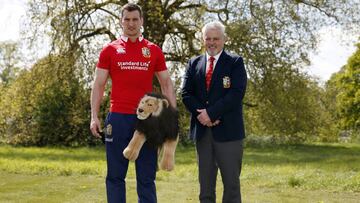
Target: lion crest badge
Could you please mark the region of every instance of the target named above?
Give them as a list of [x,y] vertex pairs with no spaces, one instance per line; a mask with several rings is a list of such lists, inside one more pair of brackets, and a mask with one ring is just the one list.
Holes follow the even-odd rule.
[[230,77],[226,76],[224,77],[223,78],[223,87],[226,88],[230,88],[231,84]]
[[150,58],[151,55],[150,50],[148,47],[143,47],[142,49],[142,53],[145,58]]
[[105,131],[107,135],[111,135],[112,133],[112,125],[110,124],[108,124],[105,129]]

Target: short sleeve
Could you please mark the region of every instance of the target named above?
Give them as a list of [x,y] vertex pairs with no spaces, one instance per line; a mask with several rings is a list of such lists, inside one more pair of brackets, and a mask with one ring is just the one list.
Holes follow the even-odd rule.
[[158,72],[163,71],[167,69],[165,61],[165,58],[163,53],[161,49],[157,46],[155,46],[156,54],[157,58],[156,56],[155,68],[155,72]]
[[110,58],[110,50],[111,52],[110,46],[105,46],[100,53],[99,59],[97,64],[97,68],[105,69],[109,70],[110,68],[111,59]]

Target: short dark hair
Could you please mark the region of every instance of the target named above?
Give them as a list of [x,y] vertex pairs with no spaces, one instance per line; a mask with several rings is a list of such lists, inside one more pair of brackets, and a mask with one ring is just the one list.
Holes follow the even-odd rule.
[[124,10],[126,10],[130,12],[134,11],[138,11],[140,15],[141,19],[143,16],[142,8],[138,5],[133,3],[128,3],[124,5],[121,9],[121,17],[123,17]]

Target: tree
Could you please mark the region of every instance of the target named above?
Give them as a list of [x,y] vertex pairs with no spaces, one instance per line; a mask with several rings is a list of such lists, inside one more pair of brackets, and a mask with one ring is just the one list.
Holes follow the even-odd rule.
[[[312,49],[316,48],[316,33],[322,26],[339,25],[358,30],[360,23],[358,12],[360,4],[355,0],[333,1],[317,1],[294,0],[289,1],[257,0],[244,1],[238,0],[217,1],[197,0],[186,1],[182,0],[155,0],[147,1],[139,0],[138,3],[143,7],[145,17],[144,36],[162,46],[166,56],[167,61],[171,62],[170,69],[175,79],[180,79],[187,59],[202,52],[200,29],[204,23],[214,19],[222,21],[228,28],[229,41],[225,47],[230,51],[243,55],[249,76],[249,89],[245,101],[253,107],[248,110],[248,116],[257,117],[259,122],[251,125],[249,129],[260,129],[262,133],[279,133],[292,134],[300,132],[309,133],[316,133],[316,125],[320,125],[313,113],[312,108],[317,108],[316,85],[313,80],[301,72],[301,67],[309,62],[307,53]],[[29,0],[29,20],[25,27],[27,33],[25,37],[31,42],[41,41],[47,36],[51,42],[51,52],[53,56],[66,56],[73,60],[71,66],[75,79],[68,82],[81,84],[79,92],[89,90],[96,61],[102,45],[120,36],[119,13],[121,6],[128,2],[124,0],[88,1],[80,1],[68,0],[63,1]],[[304,107],[303,115],[299,112],[299,107]],[[85,113],[89,114],[89,109],[82,109]],[[186,116],[185,112],[179,114]],[[308,97],[309,92],[313,97]],[[183,127],[188,126],[184,122]]]
[[18,44],[15,42],[8,41],[4,42],[0,42],[0,82],[3,86],[7,86],[10,82],[16,78],[18,71],[19,73],[20,66],[19,64],[21,60],[20,59],[20,55],[18,49]]
[[[252,94],[248,94],[247,100],[258,105],[254,108],[245,106],[246,110],[246,122],[249,122],[248,127],[251,133],[260,135],[264,133],[276,136],[292,136],[299,141],[304,140],[318,134],[318,128],[321,124],[319,119],[321,111],[319,89],[316,82],[310,78],[305,74],[294,71],[285,74],[279,70],[267,73],[273,75],[268,78],[270,84],[261,89],[262,91],[266,91],[266,93],[251,91]],[[249,87],[252,91],[254,87],[251,82]]]
[[74,59],[68,56],[49,56],[40,60],[28,71],[23,71],[15,82],[11,84],[1,96],[0,115],[0,131],[7,142],[13,144],[45,146],[43,145],[60,145],[75,146],[94,143],[89,134],[88,125],[89,115],[87,112],[90,107],[88,100],[89,96],[89,92],[84,90],[84,84],[79,82],[78,77],[74,71]]
[[338,124],[339,118],[337,111],[337,103],[336,98],[340,91],[336,84],[338,77],[338,73],[334,73],[330,78],[325,84],[323,88],[320,87],[320,93],[319,91],[320,101],[319,121],[321,124],[319,127],[319,141],[330,141],[335,142],[338,140],[340,129]]
[[[247,3],[240,1],[226,1],[221,5],[227,5],[226,9],[219,18],[223,20],[227,25],[228,34],[230,39],[226,47],[236,53],[240,53],[244,57],[249,77],[248,91],[245,99],[246,109],[246,113],[248,124],[248,132],[256,134],[267,134],[290,135],[303,134],[308,136],[317,135],[323,140],[329,137],[324,135],[322,129],[329,124],[328,115],[323,112],[324,106],[321,100],[322,89],[318,87],[316,80],[303,73],[302,66],[309,64],[308,51],[316,48],[317,43],[316,36],[316,31],[323,26],[339,24],[344,25],[354,25],[359,28],[359,16],[351,15],[348,11],[359,7],[360,4],[353,1],[340,2],[320,1],[258,1],[254,0]],[[342,15],[340,11],[350,14]],[[328,121],[326,125],[320,121]],[[349,23],[350,18],[353,22]],[[333,133],[330,137],[334,138]]]
[[[29,29],[33,28],[33,33],[37,33],[36,37],[31,35],[30,39],[37,39],[39,33],[37,29],[50,24],[49,32],[52,40],[52,53],[62,55],[69,52],[76,53],[81,53],[74,64],[77,74],[80,75],[79,80],[84,81],[88,88],[92,80],[92,76],[98,54],[103,44],[116,38],[121,31],[118,20],[120,15],[119,10],[127,1],[106,1],[102,3],[75,1],[53,2],[30,1],[30,13],[34,13]],[[185,1],[167,1],[162,4],[161,1],[154,1],[148,2],[139,2],[142,6],[144,10],[145,20],[145,26],[144,36],[155,42],[161,46],[166,40],[173,42],[176,46],[168,46],[169,53],[165,52],[168,61],[181,61],[183,62],[193,54],[194,50],[192,42],[196,35],[194,35],[196,28],[188,28],[195,27],[191,24],[181,23],[178,19],[187,14],[182,14],[174,18],[170,17],[175,13],[194,8],[202,8],[202,4],[192,4],[180,6]],[[201,12],[194,10],[193,14],[199,16]],[[166,29],[158,29],[158,25],[163,25]],[[176,73],[177,69],[172,69],[171,72]],[[191,47],[184,46],[181,44],[191,45]],[[190,50],[186,55],[185,50]],[[174,76],[180,79],[180,75]],[[177,67],[176,65],[171,67]],[[160,16],[164,17],[158,18]]]
[[359,132],[360,130],[360,44],[357,44],[357,51],[349,58],[347,63],[343,71],[339,73],[338,79],[337,81],[337,85],[340,90],[337,96],[338,111],[341,122],[341,128],[348,130],[353,130]]

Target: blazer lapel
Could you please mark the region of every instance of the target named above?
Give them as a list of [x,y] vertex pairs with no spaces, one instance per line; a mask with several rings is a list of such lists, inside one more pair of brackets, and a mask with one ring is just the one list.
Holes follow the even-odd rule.
[[213,84],[214,86],[215,80],[216,80],[220,79],[218,78],[220,74],[222,68],[226,67],[226,64],[228,60],[226,60],[227,56],[228,56],[225,51],[223,51],[218,60],[215,66],[214,72],[213,73],[210,85],[209,92],[211,91]]
[[198,76],[200,83],[198,84],[201,84],[201,88],[206,91],[206,84],[205,80],[206,70],[206,59],[205,55],[202,55],[202,57],[198,64],[199,72],[198,72],[199,74],[199,78]]

